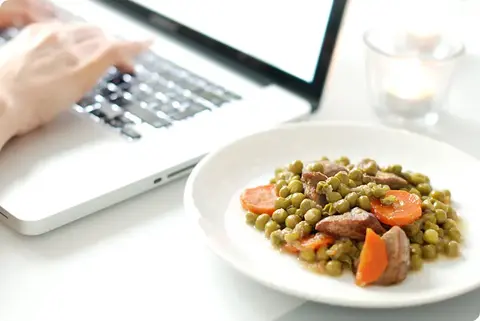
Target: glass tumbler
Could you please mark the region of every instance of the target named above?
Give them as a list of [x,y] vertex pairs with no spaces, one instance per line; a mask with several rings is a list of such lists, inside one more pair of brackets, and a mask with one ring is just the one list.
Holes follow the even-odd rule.
[[366,46],[366,64],[367,84],[371,103],[378,117],[382,120],[390,123],[403,124],[410,122],[418,123],[424,125],[433,125],[438,121],[439,115],[445,106],[455,66],[464,51],[463,43],[441,33],[415,33],[399,29],[380,28],[367,31],[364,35],[364,42]]

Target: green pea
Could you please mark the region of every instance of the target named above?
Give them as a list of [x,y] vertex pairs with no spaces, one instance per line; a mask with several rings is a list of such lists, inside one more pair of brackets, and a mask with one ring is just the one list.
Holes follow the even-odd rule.
[[272,215],[272,219],[279,224],[284,224],[286,219],[288,215],[287,211],[284,209],[278,209],[274,211]]
[[309,248],[307,248],[300,251],[299,258],[304,261],[312,263],[313,262],[315,262],[316,258],[316,254],[314,250]]
[[338,201],[342,199],[342,197],[340,193],[336,192],[329,192],[331,193],[327,193],[326,197],[328,202],[332,203]]
[[408,181],[414,185],[418,185],[422,183],[426,183],[427,181],[425,175],[423,175],[418,173],[414,173],[409,177]]
[[323,208],[323,213],[330,216],[336,213],[336,211],[332,203],[330,203],[326,204]]
[[414,236],[416,234],[420,231],[420,225],[415,223],[414,223],[407,225],[403,227],[403,229],[408,236]]
[[438,224],[442,224],[446,222],[448,217],[447,218],[447,213],[443,210],[441,209],[439,209],[435,211],[436,220]]
[[349,178],[349,183],[347,185],[349,188],[353,188],[357,187],[357,184],[354,180],[350,179]]
[[322,216],[322,211],[317,208],[312,208],[306,212],[304,218],[306,222],[313,226],[320,221],[320,220]]
[[446,211],[448,211],[449,206],[440,201],[435,201],[434,206],[435,211],[437,209],[442,209]]
[[435,224],[437,223],[436,214],[430,213],[426,213],[422,215],[422,218],[424,222],[430,222]]
[[459,242],[461,241],[461,234],[458,228],[450,228],[447,233],[450,239],[454,241]]
[[424,242],[423,237],[423,233],[424,232],[420,231],[418,233],[410,237],[410,241],[413,243],[420,244],[421,246]]
[[423,265],[423,261],[421,255],[417,254],[415,254],[411,256],[410,269],[414,271],[418,271],[422,269]]
[[437,231],[429,228],[430,229],[425,230],[423,237],[424,241],[430,244],[437,244],[439,241],[439,236]]
[[333,188],[325,181],[321,181],[317,183],[316,187],[316,191],[319,193],[324,193],[328,191],[333,191]]
[[323,246],[318,249],[316,253],[316,258],[319,262],[320,261],[328,260],[329,258],[328,254],[326,253],[327,251],[327,247]]
[[363,195],[364,196],[360,196],[357,201],[357,205],[361,208],[366,211],[370,211],[371,210],[371,206],[370,201],[368,197]]
[[285,168],[276,168],[274,171],[275,176],[279,174],[284,172],[285,170]]
[[279,208],[287,209],[291,204],[292,203],[288,200],[282,197],[278,197],[275,201],[275,209],[281,209]]
[[387,206],[393,205],[397,200],[397,198],[393,195],[389,195],[380,199],[381,204]]
[[281,188],[285,186],[287,186],[287,182],[286,181],[282,179],[283,180],[278,180],[276,183],[275,189],[277,194],[278,195],[280,191]]
[[301,218],[299,216],[295,215],[290,215],[285,219],[285,223],[286,227],[293,229],[300,221],[301,223]]
[[377,198],[381,198],[385,197],[386,193],[389,189],[388,187],[388,189],[385,187],[381,185],[377,185],[372,188],[372,192],[373,196]]
[[298,160],[296,160],[290,164],[289,165],[288,167],[289,171],[295,174],[301,174],[303,169],[303,165],[302,161]]
[[283,231],[279,230],[275,230],[270,234],[270,238],[271,244],[275,247],[277,247],[281,245],[285,242],[284,239],[284,235]]
[[443,192],[439,191],[432,191],[429,196],[432,198],[441,202],[444,202],[445,200],[445,194]]
[[331,276],[338,276],[342,275],[342,264],[340,261],[336,260],[332,260],[328,262],[327,263],[325,267],[327,274]]
[[354,192],[351,192],[345,196],[345,200],[349,202],[350,207],[354,207],[356,205],[358,197],[358,194]]
[[420,197],[422,196],[421,192],[419,191],[415,188],[411,188],[409,192],[412,194],[414,194]]
[[422,195],[429,195],[432,190],[430,184],[426,183],[420,183],[422,184],[418,184],[416,188]]
[[452,219],[448,218],[443,225],[443,228],[447,230],[449,230],[453,228],[457,228],[457,223]]
[[453,240],[449,242],[448,243],[445,248],[445,252],[448,257],[458,257],[460,254],[460,246],[458,242]]
[[337,177],[333,176],[335,177],[329,177],[326,182],[327,182],[327,184],[331,186],[333,190],[337,190],[341,182],[340,181]]
[[447,217],[452,219],[457,220],[458,218],[457,213],[450,205],[447,210]]
[[421,247],[419,244],[417,244],[413,243],[415,244],[410,244],[410,250],[411,254],[414,254],[421,255],[422,252]]
[[286,233],[284,236],[285,241],[288,243],[292,243],[300,239],[300,234],[298,232],[294,231],[293,231],[289,233]]
[[422,247],[422,255],[424,259],[428,259],[429,260],[434,259],[437,257],[437,253],[436,246],[431,244],[427,244]]
[[336,211],[341,214],[348,212],[350,209],[350,205],[348,201],[344,199],[343,199],[334,203],[334,205],[333,205]]
[[289,206],[286,210],[288,214],[289,215],[296,214],[297,208],[293,206]]
[[446,244],[444,240],[441,238],[439,238],[439,240],[437,244],[434,245],[436,245],[437,253],[440,254],[444,253],[445,252],[445,248]]
[[255,222],[255,228],[259,230],[264,230],[266,225],[270,220],[270,216],[267,214],[262,214],[258,216]]
[[301,209],[297,209],[295,213],[293,213],[303,219],[306,212],[307,211],[305,211]]
[[354,181],[360,181],[362,179],[362,175],[363,175],[362,171],[358,169],[354,169],[350,171],[348,175],[350,176],[348,177]]
[[340,183],[347,184],[348,184],[349,180],[349,176],[348,176],[347,172],[343,171],[339,171],[341,172],[336,173],[334,177],[337,177],[335,178],[339,179]]
[[294,193],[293,195],[292,193],[291,201],[292,205],[298,208],[299,208],[302,202],[305,198],[305,195],[302,193]]
[[258,217],[258,215],[252,212],[248,211],[245,215],[246,222],[251,225],[254,225]]
[[290,188],[289,190],[288,186],[284,186],[282,187],[281,187],[278,193],[278,196],[285,198],[290,195]]
[[299,180],[293,180],[288,183],[288,186],[290,193],[299,193],[303,192],[303,185],[301,181]]
[[341,156],[336,162],[345,166],[346,166],[350,164],[350,160],[349,158],[345,156]]
[[365,174],[374,176],[378,171],[378,167],[377,163],[373,160],[371,160],[364,165],[366,166],[363,166],[363,170],[365,173]]
[[269,238],[272,232],[273,232],[280,229],[280,225],[276,222],[272,220],[271,220],[267,222],[265,226],[265,236]]
[[309,170],[313,172],[322,172],[323,174],[324,170],[324,167],[322,163],[317,162],[309,165]]
[[290,178],[289,182],[292,181],[296,180],[300,181],[301,179],[300,175],[294,175]]
[[329,158],[326,156],[322,156],[320,160],[325,161],[329,161]]
[[427,229],[432,229],[438,232],[440,228],[439,227],[438,225],[429,221],[426,221],[424,224],[424,231],[429,230]]
[[434,210],[434,206],[430,198],[429,198],[425,200],[424,200],[421,205],[423,211],[424,210]]
[[338,189],[338,191],[342,197],[344,197],[348,194],[350,193],[350,188],[346,185],[342,183],[341,183]]
[[307,236],[311,233],[312,229],[312,226],[306,222],[305,221],[301,221],[295,226],[294,231],[295,232],[299,233],[301,239]]
[[305,211],[305,212],[311,208],[315,207],[316,205],[316,203],[312,200],[308,199],[304,199],[301,203],[299,207],[301,209]]

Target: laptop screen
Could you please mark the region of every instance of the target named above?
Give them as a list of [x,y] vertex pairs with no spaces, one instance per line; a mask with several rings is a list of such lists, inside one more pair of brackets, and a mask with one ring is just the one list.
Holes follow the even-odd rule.
[[134,0],[134,2],[149,9],[248,55],[266,63],[308,83],[313,82],[331,13],[334,0],[303,0],[291,1],[263,0],[252,2],[251,6],[242,1],[205,0]]

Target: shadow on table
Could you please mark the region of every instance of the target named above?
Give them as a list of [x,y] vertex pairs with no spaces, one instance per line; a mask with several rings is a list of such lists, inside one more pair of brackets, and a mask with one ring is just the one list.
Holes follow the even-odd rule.
[[433,321],[472,321],[479,320],[480,312],[480,306],[478,300],[480,293],[480,290],[446,301],[425,306],[410,308],[377,310],[367,309],[357,309],[337,307],[309,302],[273,321],[328,321],[332,320],[351,321],[401,321],[410,320]]

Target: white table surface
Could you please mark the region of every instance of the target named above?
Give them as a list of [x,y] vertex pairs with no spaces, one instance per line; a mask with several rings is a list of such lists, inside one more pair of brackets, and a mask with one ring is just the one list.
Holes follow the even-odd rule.
[[[5,321],[148,320],[172,320],[206,318],[213,321],[240,320],[258,321],[269,320],[287,321],[326,320],[429,320],[474,320],[480,315],[480,290],[442,303],[416,308],[391,311],[345,309],[309,302],[275,292],[255,283],[227,266],[192,235],[195,227],[183,210],[182,201],[185,180],[181,180],[108,209],[43,236],[31,238],[20,236],[0,225],[0,320]],[[370,24],[389,18],[386,12],[378,11],[383,0],[353,0],[337,49],[320,111],[312,118],[320,120],[346,119],[373,123],[377,122],[366,100],[361,33]],[[476,44],[473,25],[480,14],[480,7],[476,1],[459,2],[458,27],[467,44],[467,55],[459,71],[451,97],[450,110],[458,116],[448,118],[432,135],[448,141],[480,157],[479,128],[474,121],[479,121],[477,85],[480,78],[480,41]]]

